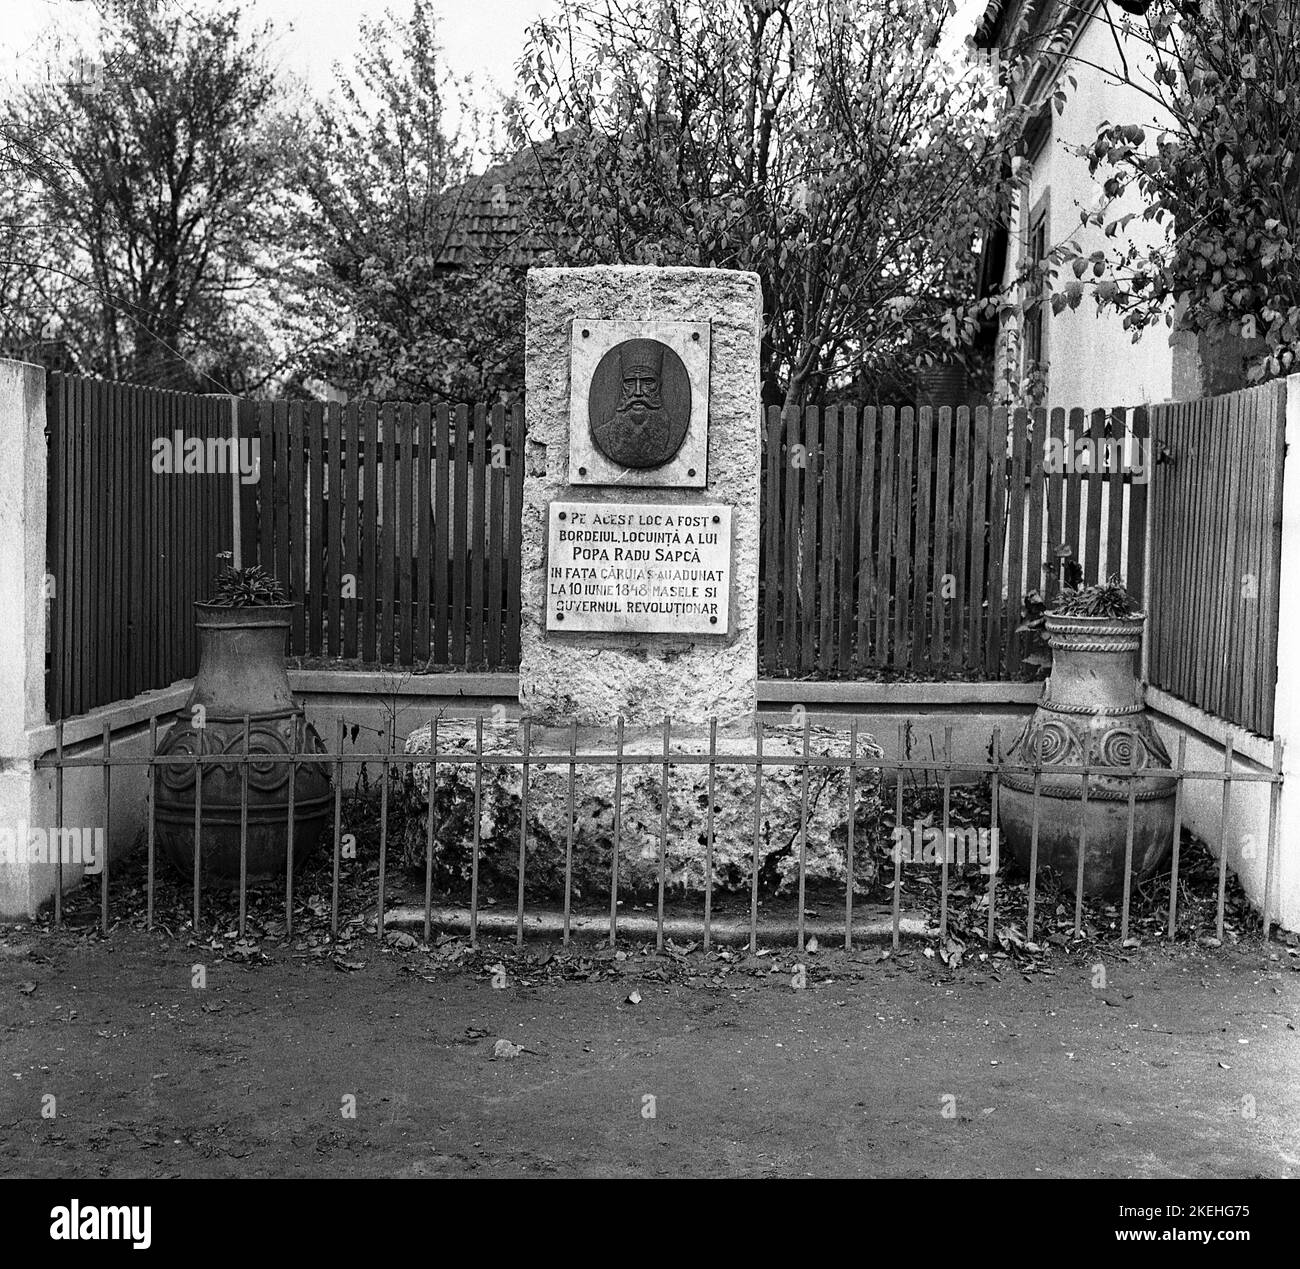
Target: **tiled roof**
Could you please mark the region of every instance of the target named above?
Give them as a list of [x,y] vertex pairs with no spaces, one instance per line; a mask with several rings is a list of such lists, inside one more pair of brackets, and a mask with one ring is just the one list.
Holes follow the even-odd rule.
[[450,267],[471,267],[482,264],[498,264],[523,267],[548,263],[552,252],[539,236],[528,231],[525,204],[529,195],[545,187],[537,150],[544,152],[548,142],[539,147],[526,147],[509,160],[467,181],[449,195],[460,200],[457,227],[439,258],[439,264]]

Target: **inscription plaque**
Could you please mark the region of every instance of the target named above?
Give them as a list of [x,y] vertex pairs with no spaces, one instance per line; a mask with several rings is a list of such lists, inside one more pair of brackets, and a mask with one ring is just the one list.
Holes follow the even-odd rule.
[[731,578],[731,509],[728,505],[562,502],[549,503],[549,545],[547,565],[547,630],[727,635]]

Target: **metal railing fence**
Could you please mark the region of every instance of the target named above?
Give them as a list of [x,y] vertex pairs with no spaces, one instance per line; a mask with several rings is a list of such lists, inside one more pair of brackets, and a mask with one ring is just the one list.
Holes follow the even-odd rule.
[[[234,764],[240,769],[240,874],[237,927],[244,938],[248,909],[247,858],[250,767],[289,763],[284,898],[286,935],[293,933],[295,889],[294,862],[295,788],[299,766],[325,764],[333,775],[333,810],[330,937],[339,939],[345,769],[381,766],[376,931],[384,937],[390,845],[390,773],[426,768],[432,792],[441,768],[471,767],[474,781],[468,933],[473,947],[479,939],[482,808],[485,768],[519,768],[521,776],[515,942],[525,941],[530,769],[547,764],[567,769],[567,831],[562,932],[566,946],[572,935],[575,801],[582,771],[595,767],[614,768],[613,842],[607,935],[610,948],[618,944],[624,772],[632,766],[659,767],[661,779],[656,948],[664,948],[669,785],[674,768],[708,767],[708,794],[704,815],[705,887],[702,902],[702,945],[708,951],[714,934],[715,775],[720,767],[753,768],[752,852],[749,881],[749,948],[758,948],[761,839],[764,827],[764,773],[780,766],[798,769],[800,788],[797,947],[804,951],[810,786],[814,771],[846,770],[848,807],[855,808],[860,781],[878,780],[882,804],[892,785],[894,827],[903,824],[904,782],[923,774],[942,790],[942,856],[937,924],[940,942],[948,936],[954,773],[987,781],[989,826],[996,828],[1003,780],[1019,776],[1032,787],[1032,834],[1028,877],[1026,938],[1034,941],[1041,876],[1038,852],[1043,775],[1081,777],[1080,815],[1083,835],[1075,884],[1074,935],[1082,933],[1089,782],[1108,777],[1123,782],[1128,819],[1120,939],[1129,941],[1134,876],[1134,824],[1139,779],[1151,769],[1138,768],[1136,745],[1130,766],[1076,765],[1007,759],[1000,728],[994,729],[986,760],[953,759],[951,727],[947,728],[943,756],[926,760],[909,757],[901,724],[894,758],[863,751],[857,718],[848,726],[848,754],[813,753],[810,722],[804,716],[800,754],[764,752],[764,730],[775,726],[759,716],[751,752],[719,751],[716,719],[710,724],[707,752],[673,751],[672,720],[664,719],[659,753],[626,752],[624,719],[617,719],[614,751],[579,752],[576,724],[566,750],[533,748],[533,720],[521,720],[514,749],[484,748],[486,716],[469,719],[476,737],[472,751],[439,749],[440,718],[430,717],[430,752],[397,752],[391,721],[382,754],[344,753],[346,723],[338,717],[334,747],[326,752],[273,754],[247,751],[250,717],[244,719],[244,751],[198,754],[158,754],[157,719],[150,720],[147,756],[114,755],[107,725],[96,753],[66,755],[62,723],[56,725],[56,748],[34,765],[54,773],[57,821],[62,826],[66,775],[77,769],[101,770],[105,839],[112,825],[113,773],[124,768],[147,768],[149,791],[144,828],[147,856],[147,926],[154,926],[157,849],[157,793],[159,772],[166,766],[195,767],[192,921],[195,932],[203,927],[203,785],[197,767]],[[1188,768],[1184,735],[1172,766],[1158,774],[1175,777],[1173,842],[1168,885],[1168,935],[1177,931],[1181,840],[1187,783],[1199,781],[1222,786],[1222,824],[1228,824],[1237,786],[1263,783],[1270,786],[1263,933],[1270,933],[1278,870],[1278,803],[1282,780],[1282,745],[1275,744],[1271,771],[1234,771],[1235,745],[1229,735],[1220,769]],[[854,947],[855,852],[876,847],[858,839],[855,813],[845,816],[844,948]],[[438,828],[432,813],[425,815],[423,939],[433,935],[433,859]],[[987,942],[995,941],[999,885],[1007,876],[995,831],[987,877]],[[892,946],[899,947],[904,855],[896,846],[892,853]],[[1227,850],[1221,843],[1218,858],[1215,937],[1223,940],[1228,882]],[[110,879],[115,870],[105,850],[99,874],[99,930],[110,929]],[[54,925],[63,923],[63,865],[59,852]]]

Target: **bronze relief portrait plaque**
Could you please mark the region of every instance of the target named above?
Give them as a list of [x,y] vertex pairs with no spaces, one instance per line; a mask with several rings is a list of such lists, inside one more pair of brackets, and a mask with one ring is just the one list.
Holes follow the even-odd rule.
[[664,466],[679,452],[686,437],[691,419],[691,384],[681,357],[664,342],[649,338],[623,340],[603,355],[592,377],[588,398],[588,420],[593,444],[612,464],[640,471]]
[[709,322],[577,318],[572,322],[568,482],[573,485],[707,488],[710,334]]

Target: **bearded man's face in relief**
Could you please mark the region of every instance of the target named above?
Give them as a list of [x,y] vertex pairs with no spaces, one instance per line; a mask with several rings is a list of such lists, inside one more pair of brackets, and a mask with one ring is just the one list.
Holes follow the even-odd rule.
[[637,367],[625,373],[622,380],[622,398],[616,412],[640,427],[662,410],[662,401],[659,378],[651,369]]

